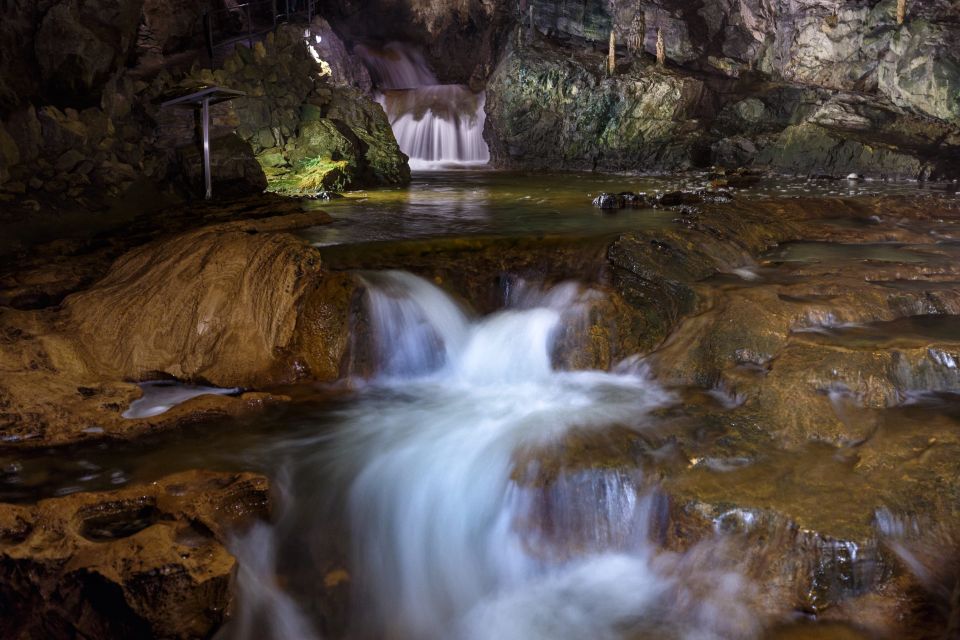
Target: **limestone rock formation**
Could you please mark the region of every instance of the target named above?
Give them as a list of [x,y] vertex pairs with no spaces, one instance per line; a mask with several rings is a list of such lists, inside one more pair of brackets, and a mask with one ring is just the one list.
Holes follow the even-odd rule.
[[[345,85],[355,80],[369,87],[369,76],[355,69],[356,60],[341,57],[335,68],[325,67],[320,50],[342,54],[344,48],[324,21],[318,19],[315,32],[294,27],[282,27],[251,48],[241,46],[225,61],[222,69],[197,71],[177,83],[181,86],[199,83],[213,83],[246,92],[247,96],[214,108],[214,117],[236,128],[237,134],[250,144],[267,177],[270,189],[289,194],[310,194],[320,191],[406,183],[409,179],[407,160],[400,150],[382,108],[359,90]],[[327,42],[326,49],[317,49],[316,35]]]
[[721,80],[674,68],[661,68],[637,61],[615,77],[604,77],[599,54],[579,54],[545,42],[535,46],[509,48],[489,81],[486,135],[494,163],[502,166],[644,171],[684,169],[714,165],[765,168],[785,173],[845,176],[850,173],[887,178],[950,178],[960,173],[960,129],[946,121],[923,116],[883,98],[856,93],[745,78]]
[[41,310],[2,310],[4,331],[0,339],[0,366],[4,373],[0,386],[0,433],[6,441],[26,444],[61,443],[106,436],[122,438],[192,420],[240,413],[275,399],[255,392],[235,397],[200,397],[157,417],[127,420],[120,414],[141,394],[134,382],[161,377],[247,388],[292,382],[307,377],[322,380],[336,380],[345,366],[355,285],[351,276],[329,273],[316,250],[285,231],[327,219],[325,215],[296,215],[215,225],[153,242],[124,254],[100,281],[65,299],[60,307]]
[[33,506],[0,504],[0,633],[6,638],[96,637],[101,638],[159,637],[184,639],[210,636],[221,624],[231,600],[230,585],[236,562],[226,549],[229,534],[269,515],[268,485],[263,476],[187,471],[144,486],[133,486],[114,492],[76,494],[42,501]]
[[747,70],[759,70],[773,79],[834,89],[875,91],[936,118],[950,104],[950,93],[933,94],[918,84],[903,90],[884,77],[884,67],[899,67],[898,74],[920,77],[919,66],[924,65],[937,84],[953,84],[955,101],[957,63],[955,5],[949,2],[910,2],[905,23],[897,24],[896,0],[861,3],[801,1],[790,3],[762,0],[691,3],[678,0],[590,0],[586,2],[550,2],[532,0],[539,30],[548,35],[598,42],[605,41],[611,29],[620,34],[628,33],[638,14],[646,26],[645,48],[648,54],[654,54],[654,33],[661,28],[668,59],[691,68],[736,75]]
[[[299,333],[306,325],[311,331],[328,329],[331,342],[344,346],[347,320],[341,298],[325,298],[323,302],[331,306],[325,317],[305,318],[303,311],[309,297],[332,292],[317,251],[288,234],[264,233],[242,223],[204,229],[132,251],[118,260],[106,277],[87,290],[71,296],[63,303],[69,326],[95,370],[122,379],[141,379],[160,372],[184,380],[205,380],[221,386],[256,386],[294,376],[297,368],[307,368],[320,379],[334,379],[339,373],[339,361],[305,357],[296,366],[293,361],[302,356],[291,352]],[[322,327],[325,319],[335,321],[334,326]],[[117,336],[115,340],[102,340],[103,335]]]
[[600,67],[590,68],[585,60],[565,55],[562,51],[547,46],[511,49],[501,61],[490,80],[486,105],[488,116],[486,134],[493,161],[497,165],[543,168],[628,170],[633,169],[686,169],[705,164],[709,155],[709,142],[705,135],[702,119],[712,114],[714,96],[700,79],[653,71],[646,73],[605,77]]

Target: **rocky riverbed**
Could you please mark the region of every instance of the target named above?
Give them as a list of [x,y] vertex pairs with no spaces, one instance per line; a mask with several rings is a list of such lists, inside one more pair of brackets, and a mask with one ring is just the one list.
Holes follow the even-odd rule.
[[[729,544],[757,546],[738,571],[771,588],[754,606],[773,622],[800,610],[883,633],[911,626],[910,603],[925,594],[923,583],[889,544],[927,545],[925,522],[951,522],[957,474],[951,399],[956,386],[958,288],[950,230],[960,214],[952,194],[754,199],[742,193],[729,202],[674,206],[672,217],[650,229],[594,235],[570,234],[439,238],[358,245],[309,246],[297,229],[330,222],[322,212],[273,216],[249,204],[210,213],[198,229],[154,230],[144,245],[105,252],[101,244],[76,247],[90,271],[80,277],[72,261],[39,252],[32,267],[7,276],[6,300],[35,301],[4,310],[3,440],[9,496],[17,495],[16,484],[50,498],[33,506],[5,504],[7,557],[42,564],[54,548],[30,537],[37,521],[99,501],[140,506],[117,508],[110,525],[124,532],[122,545],[148,535],[151,553],[172,553],[180,542],[162,542],[169,517],[155,517],[162,494],[132,485],[115,493],[78,493],[58,498],[55,491],[82,488],[74,471],[47,481],[30,480],[51,456],[72,455],[108,470],[92,451],[148,436],[248,424],[247,417],[325,405],[315,384],[365,379],[378,371],[366,294],[369,272],[403,268],[430,278],[480,313],[495,312],[514,283],[554,283],[574,278],[592,291],[577,306],[583,318],[558,334],[549,358],[559,368],[609,370],[642,356],[652,375],[681,399],[660,411],[654,428],[571,432],[561,443],[516,454],[514,481],[550,495],[572,476],[643,475],[637,489],[653,486],[663,505],[654,537],[664,548],[685,552],[722,532]],[[176,583],[180,570],[157,576],[175,611],[208,611],[179,617],[187,627],[164,631],[136,608],[161,605],[118,594],[132,609],[129,625],[148,625],[151,634],[185,638],[218,624],[229,596],[222,578],[196,596],[206,578]],[[159,378],[241,388],[240,395],[201,395],[154,417],[126,418],[121,415],[142,391],[137,382]],[[180,485],[181,481],[122,463],[115,472],[88,471],[94,487],[130,481]],[[71,606],[58,615],[67,620],[83,607],[104,607],[85,583],[56,578]],[[244,439],[215,447],[234,452],[212,466],[233,473],[271,469],[242,452]],[[71,558],[68,571],[100,572],[71,546],[58,557]],[[194,455],[162,469],[172,472],[204,464]],[[213,532],[233,526],[211,514]],[[222,554],[223,533],[206,542]],[[90,620],[108,635],[121,628]],[[111,578],[127,593],[129,575]],[[205,564],[189,570],[228,575]],[[282,436],[284,428],[274,427],[266,441]],[[324,605],[328,623],[341,616]]]

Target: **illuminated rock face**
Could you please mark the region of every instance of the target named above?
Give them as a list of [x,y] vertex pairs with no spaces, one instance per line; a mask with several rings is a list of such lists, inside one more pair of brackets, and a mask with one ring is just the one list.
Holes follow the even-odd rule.
[[343,45],[324,21],[319,20],[308,28],[285,26],[270,34],[251,49],[241,46],[225,60],[222,69],[199,71],[189,81],[214,83],[246,92],[248,96],[214,107],[214,117],[223,121],[225,128],[234,127],[238,135],[249,144],[266,174],[270,189],[292,195],[406,183],[409,179],[407,160],[400,150],[383,110],[361,88],[370,86],[369,77],[360,62],[347,54]]
[[74,636],[195,638],[207,637],[219,627],[230,601],[230,580],[237,564],[225,547],[228,536],[269,514],[267,479],[251,474],[222,474],[196,471],[178,474],[144,486],[134,486],[114,492],[84,493],[42,501],[32,507],[0,503],[0,598],[9,608],[0,619],[0,633],[9,638],[70,637]]
[[[666,68],[655,66],[650,56],[635,57],[610,76],[600,71],[606,59],[598,52],[573,50],[542,40],[533,45],[509,47],[487,85],[487,136],[494,165],[518,167],[561,167],[572,169],[659,171],[711,166],[750,166],[788,173],[899,178],[952,178],[960,173],[960,129],[949,120],[925,117],[882,96],[781,81],[757,82],[759,76],[748,74],[740,78],[709,78],[673,61]],[[942,76],[915,76],[901,78],[899,86],[930,86],[930,96],[948,92]]]

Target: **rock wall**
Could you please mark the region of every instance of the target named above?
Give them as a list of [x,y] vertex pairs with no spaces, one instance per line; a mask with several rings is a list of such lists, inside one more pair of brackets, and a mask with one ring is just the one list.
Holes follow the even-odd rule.
[[[19,216],[43,209],[100,209],[129,193],[169,192],[171,198],[203,194],[197,117],[192,109],[160,109],[160,103],[171,94],[214,83],[246,91],[246,98],[215,108],[212,151],[214,188],[221,195],[263,191],[270,184],[278,190],[292,194],[406,182],[410,173],[381,108],[364,93],[370,89],[370,78],[321,17],[308,27],[284,26],[251,47],[239,43],[217,71],[192,61],[203,56],[201,7],[196,3],[145,1],[118,4],[115,0],[66,0],[59,2],[13,3],[0,21],[0,187],[0,200]],[[138,198],[147,207],[152,196]]]
[[[764,0],[706,2],[599,0],[547,2],[531,0],[536,31],[532,44],[527,33],[506,49],[488,83],[488,139],[496,165],[631,170],[668,170],[713,164],[754,166],[792,173],[855,174],[905,178],[954,178],[960,175],[960,27],[956,2],[908,2],[905,23],[897,24],[895,2]],[[606,73],[606,48],[611,30],[617,35],[619,64],[614,75]],[[662,35],[667,66],[653,64],[658,32]]]
[[662,29],[667,58],[675,63],[732,76],[749,69],[762,72],[772,79],[846,90],[876,91],[897,103],[935,117],[957,120],[960,79],[957,17],[958,3],[941,0],[914,0],[907,3],[906,21],[899,26],[896,17],[896,0],[731,0],[686,2],[679,0],[589,0],[582,2],[531,0],[537,27],[544,32],[606,42],[612,29],[623,43],[639,34],[644,51],[654,55],[657,29]]
[[[0,4],[0,118],[29,103],[46,103],[62,108],[69,106],[78,109],[99,104],[101,91],[119,71],[135,65],[146,44],[160,53],[179,53],[202,45],[202,3],[185,0],[11,0]],[[222,2],[209,3],[214,9]]]
[[960,175],[960,129],[952,123],[898,105],[883,96],[770,80],[753,73],[737,78],[707,74],[676,66],[661,67],[645,59],[626,59],[612,76],[604,72],[605,56],[543,41],[509,48],[488,83],[486,135],[494,162],[500,166],[616,170],[675,170],[714,165],[755,167],[790,173],[844,176],[851,173],[887,178],[953,178]]
[[494,67],[516,17],[517,3],[506,0],[320,0],[324,15],[328,16],[341,33],[349,34],[356,39],[371,39],[377,41],[405,40],[415,42],[421,46],[438,77],[444,82],[469,85],[475,90],[481,89]]

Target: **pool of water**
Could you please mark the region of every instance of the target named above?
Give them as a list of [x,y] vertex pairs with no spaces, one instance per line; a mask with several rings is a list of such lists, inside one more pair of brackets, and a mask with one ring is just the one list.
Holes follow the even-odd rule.
[[832,326],[819,326],[803,332],[805,339],[825,344],[841,346],[853,349],[886,349],[920,347],[932,344],[960,345],[960,316],[941,314],[928,314],[917,316],[910,316],[888,321],[878,321],[860,324],[855,323]]
[[818,263],[837,264],[847,262],[869,262],[920,264],[932,263],[944,258],[934,253],[898,243],[865,243],[861,244],[820,242],[789,242],[775,248],[762,257],[763,262],[778,263]]
[[[648,176],[584,173],[530,174],[506,171],[463,170],[455,171],[416,172],[408,187],[349,192],[342,198],[311,204],[333,215],[334,223],[305,231],[303,236],[317,245],[326,245],[445,236],[567,234],[587,233],[594,235],[667,224],[678,216],[672,210],[626,209],[603,211],[592,206],[592,200],[602,192],[618,193],[626,191],[651,194],[711,187],[708,174],[685,174],[678,176]],[[781,198],[816,195],[846,197],[885,194],[920,193],[946,193],[943,185],[901,182],[828,181],[785,178],[766,178],[750,188],[732,191],[736,198]]]

